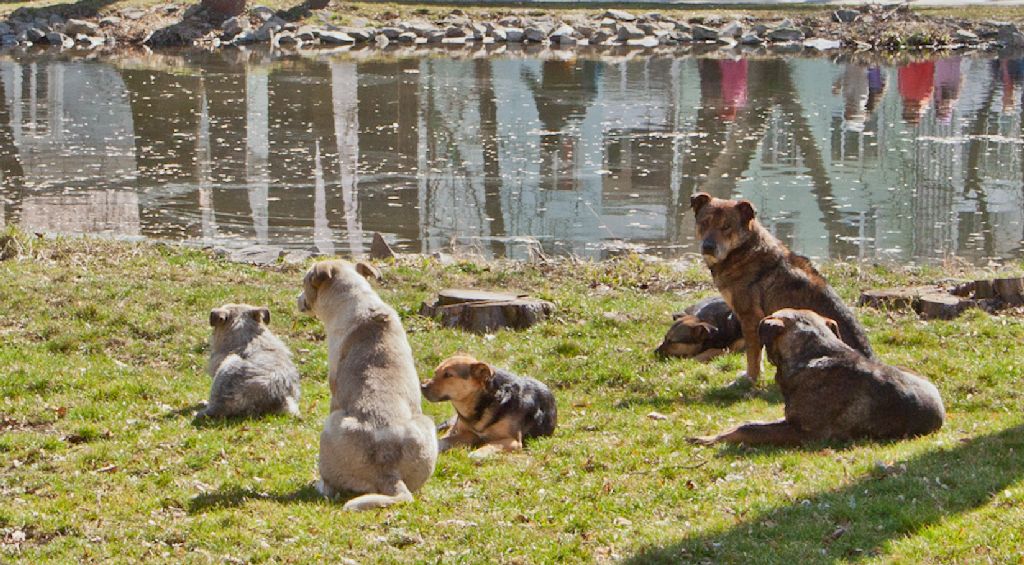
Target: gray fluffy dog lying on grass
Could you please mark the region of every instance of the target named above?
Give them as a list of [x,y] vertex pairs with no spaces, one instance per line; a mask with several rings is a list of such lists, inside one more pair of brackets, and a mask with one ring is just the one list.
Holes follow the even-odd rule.
[[268,309],[241,304],[226,304],[210,311],[210,324],[213,329],[210,344],[211,351],[208,366],[209,373],[213,378],[209,401],[206,407],[197,414],[198,418],[211,417],[254,416],[269,413],[284,413],[299,415],[298,402],[300,395],[299,374],[291,360],[291,353],[285,344],[269,330],[270,313]]

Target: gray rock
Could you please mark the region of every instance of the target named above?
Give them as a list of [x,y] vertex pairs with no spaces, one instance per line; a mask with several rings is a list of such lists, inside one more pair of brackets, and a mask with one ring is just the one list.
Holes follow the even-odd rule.
[[616,32],[616,36],[619,41],[624,41],[640,39],[644,38],[646,34],[636,26],[629,23],[618,25]]
[[0,36],[0,46],[5,47],[10,47],[18,44],[19,42],[18,36],[14,34],[5,34]]
[[737,38],[743,35],[743,25],[738,21],[735,20],[722,27],[719,31],[719,37]]
[[374,33],[370,30],[363,28],[344,28],[342,31],[358,42],[363,42],[371,40],[374,36]]
[[1009,23],[1003,23],[998,25],[998,30],[997,41],[1008,47],[1019,47],[1024,46],[1024,34],[1022,34],[1015,24]]
[[70,48],[74,46],[75,42],[71,37],[59,32],[51,32],[46,34],[45,41],[51,45],[60,46],[64,48]]
[[490,29],[489,27],[483,24],[475,23],[470,25],[470,29],[472,30],[472,37],[477,40],[480,40],[488,36]]
[[557,37],[557,41],[553,40],[554,43],[555,41],[558,45],[567,47],[576,46],[578,42],[576,38],[575,38],[570,35],[562,35]]
[[122,21],[121,17],[113,16],[107,16],[100,19],[98,23],[99,23],[100,27],[116,27],[120,25]]
[[554,42],[560,41],[563,37],[567,37],[571,38],[575,35],[575,30],[571,25],[563,24],[556,29],[550,34],[549,38]]
[[804,38],[804,33],[798,29],[790,27],[781,27],[773,30],[768,33],[768,39],[775,42],[781,42],[802,41]]
[[673,30],[680,31],[686,33],[691,33],[691,26],[682,22],[678,22],[674,24]]
[[547,37],[547,33],[539,27],[534,27],[532,26],[527,28],[524,32],[524,37],[526,41],[536,42],[540,42],[544,41]]
[[438,31],[438,29],[432,25],[421,22],[416,22],[405,26],[406,30],[415,33],[419,37],[428,37],[429,35]]
[[466,30],[459,26],[449,26],[445,31],[445,38],[461,38],[466,36]]
[[284,263],[292,265],[302,264],[313,257],[314,257],[314,253],[307,250],[290,250],[284,253],[281,259]]
[[83,20],[75,19],[69,19],[65,25],[64,32],[68,35],[74,36],[78,34],[89,35],[96,35],[100,33],[99,25],[95,23]]
[[[372,259],[392,259],[396,257],[396,255],[394,251],[379,232],[375,232],[373,236],[369,253],[369,257]],[[458,39],[456,38],[447,38],[450,39]]]
[[250,26],[248,18],[237,16],[228,19],[224,21],[221,27],[224,35],[229,38],[233,37],[244,31],[248,30]]
[[525,33],[523,29],[513,27],[509,27],[504,30],[506,34],[506,38],[509,43],[519,43],[524,41],[525,37]]
[[27,29],[25,33],[27,40],[33,43],[38,43],[43,42],[46,38],[47,32],[45,32],[39,28],[35,27],[30,27],[32,28]]
[[302,41],[307,43],[312,42],[318,39],[318,34],[316,29],[308,25],[303,25],[298,28],[295,33],[295,36]]
[[444,39],[444,32],[439,30],[437,31],[433,31],[427,34],[426,41],[427,39],[427,43],[441,43],[441,40]]
[[338,31],[334,31],[320,30],[318,33],[319,38],[322,43],[334,45],[349,44],[355,44],[355,39],[346,33]]
[[585,38],[590,38],[594,33],[596,31],[594,27],[585,24],[583,25],[576,25],[575,28],[578,35]]
[[384,27],[379,30],[379,34],[382,35],[390,40],[397,40],[400,35],[401,35],[402,31],[400,28],[394,27]]
[[692,38],[696,41],[713,41],[719,39],[719,31],[710,27],[698,24],[691,27]]
[[262,245],[254,245],[245,248],[230,250],[227,257],[230,262],[251,264],[265,266],[276,264],[282,255],[282,249],[278,247]]
[[815,49],[819,51],[823,51],[841,48],[842,44],[840,41],[821,38],[814,38],[816,39],[805,40],[803,43],[804,47]]
[[603,18],[599,23],[600,28],[608,28],[613,30],[618,27],[618,22],[612,18]]
[[627,11],[616,9],[610,9],[605,12],[605,17],[620,21],[631,22],[635,21],[637,19],[636,16]]
[[4,35],[13,34],[15,33],[13,28],[5,22],[0,22],[0,36]]
[[249,13],[265,22],[276,16],[276,11],[271,8],[264,6],[255,6],[249,10]]
[[653,23],[647,22],[636,23],[636,27],[642,31],[647,35],[654,35],[657,28]]
[[644,13],[643,18],[649,21],[663,21],[665,18],[661,13],[657,12],[649,12],[645,14]]
[[121,10],[120,14],[124,17],[131,20],[138,20],[144,17],[147,13],[143,10],[130,8],[130,9]]
[[759,23],[753,26],[750,31],[755,34],[762,37],[768,32],[769,28],[767,25]]
[[962,43],[973,44],[979,42],[979,36],[971,31],[963,29],[959,29],[955,32],[954,36],[957,41]]
[[832,17],[833,21],[841,23],[851,23],[857,20],[860,15],[859,11],[848,9],[841,9],[834,11]]
[[375,44],[379,48],[385,48],[389,45],[390,41],[387,36],[381,34],[377,34],[374,39]]
[[639,39],[630,39],[626,41],[626,45],[634,47],[639,47],[650,48],[658,46],[660,42],[658,38],[654,37],[644,37]]
[[441,41],[442,44],[451,45],[464,45],[468,42],[466,37],[444,37]]
[[740,37],[739,42],[741,45],[752,46],[758,46],[763,44],[763,40],[755,34],[751,33],[747,33]]
[[496,41],[500,42],[504,42],[508,40],[506,30],[503,28],[495,28],[491,30],[490,35]]
[[408,31],[401,33],[397,38],[398,43],[408,44],[415,43],[418,36],[413,32]]
[[600,29],[590,36],[589,40],[591,44],[602,44],[609,40],[613,35],[604,29]]
[[674,31],[669,34],[675,42],[680,43],[690,43],[693,41],[693,37],[689,33],[681,31]]

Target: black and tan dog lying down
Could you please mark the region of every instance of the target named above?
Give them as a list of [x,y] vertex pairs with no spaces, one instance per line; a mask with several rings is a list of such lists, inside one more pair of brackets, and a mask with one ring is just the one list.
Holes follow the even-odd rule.
[[705,362],[725,353],[739,351],[745,347],[739,320],[722,297],[716,296],[702,300],[679,313],[673,314],[673,323],[664,338],[662,344],[656,349],[656,353],[661,356],[690,358]]
[[554,396],[548,387],[536,379],[520,376],[479,361],[470,355],[458,354],[442,361],[435,370],[434,377],[421,384],[422,395],[432,402],[452,401],[456,416],[447,434],[439,443],[440,452],[459,446],[477,447],[471,457],[485,457],[498,452],[520,450],[523,446],[524,439],[552,435],[557,424],[557,406]]
[[764,318],[758,326],[760,340],[765,345],[769,360],[777,366],[776,380],[785,400],[785,418],[776,422],[748,423],[714,436],[693,438],[691,442],[707,445],[722,442],[754,444],[795,445],[807,441],[869,439],[895,439],[928,434],[941,428],[946,414],[937,388],[922,377],[867,357],[839,340],[837,323],[808,310],[782,309]]

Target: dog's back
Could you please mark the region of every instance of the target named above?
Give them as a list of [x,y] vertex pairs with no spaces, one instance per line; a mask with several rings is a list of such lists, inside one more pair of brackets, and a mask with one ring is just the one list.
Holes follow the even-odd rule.
[[490,402],[488,418],[495,423],[504,418],[519,418],[523,423],[522,433],[524,438],[546,436],[553,434],[557,424],[557,408],[554,396],[548,387],[536,379],[519,376],[498,368],[489,383],[486,396]]
[[810,310],[835,321],[839,327],[841,340],[854,349],[872,359],[874,354],[866,335],[851,311],[834,290],[813,266],[809,259],[791,252],[779,242],[778,244],[785,255],[785,260],[779,263],[778,269],[773,269],[764,277],[763,311],[769,313],[786,308]]

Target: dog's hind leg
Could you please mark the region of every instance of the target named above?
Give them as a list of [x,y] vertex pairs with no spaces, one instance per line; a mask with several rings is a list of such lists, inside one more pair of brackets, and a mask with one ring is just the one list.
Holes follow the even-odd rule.
[[352,499],[345,503],[343,509],[350,511],[362,511],[387,507],[395,504],[414,501],[411,493],[403,480],[397,478],[387,481],[382,481],[387,487],[381,489],[382,493],[365,494]]
[[721,442],[740,443],[751,445],[765,444],[772,445],[797,445],[807,438],[805,434],[786,420],[782,419],[774,422],[756,422],[743,424],[718,435],[692,438],[688,441],[692,443],[703,445],[710,445]]

